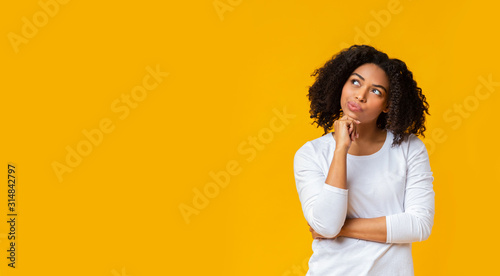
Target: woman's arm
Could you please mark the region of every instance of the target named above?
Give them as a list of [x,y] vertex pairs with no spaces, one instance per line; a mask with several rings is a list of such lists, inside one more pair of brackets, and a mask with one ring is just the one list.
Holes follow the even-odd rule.
[[324,237],[335,237],[340,230],[345,220],[347,212],[347,190],[335,187],[325,183],[325,175],[314,157],[318,155],[310,142],[308,142],[298,150],[294,158],[294,173],[298,195],[301,203],[304,216],[309,225]]
[[359,124],[359,121],[352,119],[348,116],[344,116],[343,118],[334,122],[334,126],[335,130],[334,137],[335,141],[336,141],[334,154],[325,183],[337,188],[343,189],[347,189],[347,184],[346,174],[347,176],[346,165],[347,153],[353,140],[357,139],[357,133],[355,128],[355,124]]
[[343,225],[347,214],[346,164],[347,153],[351,140],[357,134],[354,127],[355,121],[349,118],[345,117],[335,122],[335,133],[336,147],[326,180],[320,167],[316,162],[314,158],[317,154],[311,144],[307,143],[300,149],[296,153],[294,159],[294,172],[298,192],[305,218],[312,228],[323,236],[331,238],[337,236]]
[[346,220],[342,229],[340,232],[339,236],[341,236],[353,238],[373,241],[385,243],[387,239],[386,222],[386,217],[379,217],[375,218],[362,218],[346,219]]
[[434,178],[430,166],[428,154],[424,144],[418,137],[411,135],[409,138],[406,183],[404,206],[404,213],[395,214],[387,216],[387,243],[407,243],[426,240],[430,235],[433,226],[435,201],[434,200],[433,182]]
[[[376,218],[362,218],[346,219],[342,228],[337,236],[330,238],[332,239],[341,236],[372,241],[385,243],[387,239],[386,222],[386,217],[378,217]],[[325,239],[326,238],[318,233],[311,227],[309,228],[313,238]]]
[[[334,237],[342,236],[373,241],[389,243],[408,243],[426,240],[429,236],[433,225],[434,211],[434,202],[433,179],[428,156],[425,146],[416,136],[411,136],[409,145],[408,164],[404,204],[405,208],[404,212],[376,218],[366,218],[346,219],[343,227],[338,235]],[[310,228],[313,238],[327,238],[321,235]]]

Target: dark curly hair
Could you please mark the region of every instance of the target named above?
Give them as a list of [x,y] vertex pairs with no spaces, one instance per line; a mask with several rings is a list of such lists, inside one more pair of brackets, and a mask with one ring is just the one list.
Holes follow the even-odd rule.
[[354,70],[363,64],[372,63],[384,70],[389,80],[389,91],[387,100],[389,108],[388,113],[381,113],[377,119],[377,128],[391,130],[394,135],[393,146],[398,145],[411,134],[424,136],[425,126],[425,114],[430,115],[428,110],[429,106],[424,95],[414,79],[413,75],[404,62],[398,59],[390,59],[388,55],[368,45],[353,45],[350,47],[342,50],[326,62],[324,66],[314,71],[310,76],[316,76],[316,80],[309,88],[308,97],[310,101],[310,116],[318,126],[324,127],[325,135],[332,129],[334,121],[340,119],[343,115],[341,107],[341,94],[344,85]]

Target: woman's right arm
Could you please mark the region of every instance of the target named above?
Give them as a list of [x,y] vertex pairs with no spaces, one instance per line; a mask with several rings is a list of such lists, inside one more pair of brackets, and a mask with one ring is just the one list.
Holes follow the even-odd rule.
[[336,143],[336,147],[334,153],[333,159],[330,166],[328,175],[325,181],[325,183],[337,188],[343,189],[347,189],[346,181],[347,182],[346,176],[347,174],[346,169],[346,165],[347,153],[353,140],[355,140],[357,134],[355,130],[355,121],[346,116],[341,119],[334,122],[334,126],[335,130],[334,136]]
[[347,153],[350,142],[346,142],[344,138],[350,139],[356,135],[353,124],[349,125],[344,118],[343,122],[336,123],[335,127],[336,149],[326,178],[314,157],[316,154],[310,142],[307,143],[296,152],[294,159],[294,171],[297,189],[301,203],[304,215],[309,225],[319,234],[327,238],[333,238],[339,233],[345,221],[347,210],[347,198],[348,192],[346,188],[346,161]]
[[296,153],[294,159],[294,171],[296,186],[305,219],[312,228],[318,233],[325,237],[330,238],[335,237],[342,227],[346,217],[347,209],[347,190],[335,187],[325,182],[326,177],[317,162],[315,156],[317,155],[311,143],[307,141]]

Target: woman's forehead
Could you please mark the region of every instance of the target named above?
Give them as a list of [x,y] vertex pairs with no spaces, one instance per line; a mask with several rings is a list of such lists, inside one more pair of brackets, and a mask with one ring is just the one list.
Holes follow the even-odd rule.
[[387,75],[384,70],[377,65],[372,63],[367,63],[362,65],[355,69],[351,75],[355,74],[356,75],[364,80],[369,80],[375,84],[384,85],[382,86],[388,87],[389,85],[389,79]]

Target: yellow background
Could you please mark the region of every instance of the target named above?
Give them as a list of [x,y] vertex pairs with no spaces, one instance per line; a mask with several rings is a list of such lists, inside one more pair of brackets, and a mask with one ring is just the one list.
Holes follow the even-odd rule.
[[[497,270],[499,180],[498,113],[500,82],[498,47],[498,1],[301,1],[221,0],[228,10],[218,13],[212,1],[68,1],[45,22],[37,0],[24,1],[4,1],[1,5],[1,103],[2,131],[0,158],[6,180],[8,162],[15,162],[17,180],[16,269],[7,266],[7,181],[1,186],[0,217],[0,275],[305,275],[311,250],[311,236],[301,210],[293,175],[293,155],[307,141],[320,137],[324,131],[311,124],[306,88],[314,82],[310,74],[346,45],[366,42],[406,62],[431,105],[426,140],[435,177],[436,205],[435,223],[430,240],[412,245],[416,275],[489,275]],[[99,122],[107,117],[115,128],[70,172],[64,173],[60,182],[53,168],[54,161],[64,165],[68,146],[74,149],[87,138],[81,131],[99,128]],[[226,165],[238,163],[239,170],[213,198],[186,223],[178,206],[193,206],[194,189],[202,190],[213,181],[209,173],[227,170]],[[170,73],[122,120],[111,104],[141,84],[149,66]],[[21,36],[25,18],[40,25],[35,35],[15,47],[8,34]],[[489,90],[478,80],[489,76],[495,83]],[[287,123],[275,114],[285,111],[291,115]],[[260,147],[250,146],[251,136],[262,140]],[[459,114],[458,105],[466,111]]]

